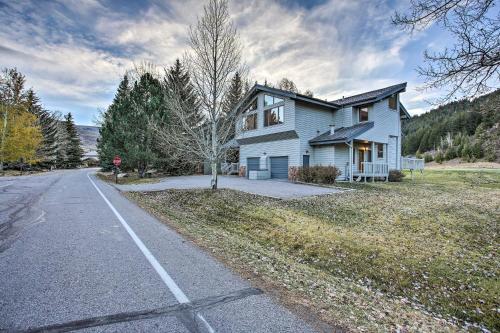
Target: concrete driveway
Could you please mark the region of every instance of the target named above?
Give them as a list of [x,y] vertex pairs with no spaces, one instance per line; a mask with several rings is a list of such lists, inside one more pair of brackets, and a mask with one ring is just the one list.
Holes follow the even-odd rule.
[[[276,180],[249,180],[243,177],[229,176],[219,176],[219,188],[225,188],[242,191],[253,194],[283,199],[290,199],[330,194],[342,192],[342,189],[321,187],[317,186],[292,183],[286,181]],[[157,183],[147,184],[123,185],[114,185],[122,191],[156,191],[170,189],[193,189],[210,188],[210,176],[199,175],[189,176],[168,177]]]

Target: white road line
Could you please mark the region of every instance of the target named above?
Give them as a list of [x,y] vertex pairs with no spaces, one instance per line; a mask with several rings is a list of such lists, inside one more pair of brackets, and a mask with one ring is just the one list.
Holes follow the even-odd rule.
[[[105,196],[91,178],[90,174],[86,174],[89,180],[110,208],[139,248],[143,254],[158,274],[168,288],[172,293],[179,303],[189,303],[190,301],[184,293],[170,276],[157,260],[132,229],[130,227],[125,220]],[[209,332],[214,333],[215,331],[201,314],[197,314],[198,318],[204,323]]]

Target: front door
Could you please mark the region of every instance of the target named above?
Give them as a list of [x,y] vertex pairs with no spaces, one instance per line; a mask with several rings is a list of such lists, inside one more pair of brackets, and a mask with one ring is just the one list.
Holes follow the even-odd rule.
[[358,152],[358,171],[361,173],[365,172],[364,171],[364,167],[363,163],[365,160],[365,153],[364,149],[359,149]]

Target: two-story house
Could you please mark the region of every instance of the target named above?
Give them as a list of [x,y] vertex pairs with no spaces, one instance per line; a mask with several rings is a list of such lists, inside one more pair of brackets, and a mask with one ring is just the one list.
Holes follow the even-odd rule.
[[340,179],[351,180],[359,178],[387,177],[390,169],[401,169],[401,119],[410,117],[401,103],[399,96],[406,88],[406,83],[392,86],[332,101],[327,101],[257,84],[247,93],[239,104],[235,138],[240,148],[240,176],[248,176],[250,171],[267,169],[271,178],[288,178],[293,167],[304,167],[316,165],[334,165],[342,171]]

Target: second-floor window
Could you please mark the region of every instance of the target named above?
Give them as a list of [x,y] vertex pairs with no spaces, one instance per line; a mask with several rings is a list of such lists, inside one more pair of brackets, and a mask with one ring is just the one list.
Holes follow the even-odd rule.
[[282,124],[284,120],[284,107],[282,106],[278,106],[264,111],[264,126],[270,126],[280,124]]
[[243,130],[252,130],[257,128],[257,115],[258,114],[254,113],[244,117],[243,122]]
[[285,101],[281,98],[279,98],[275,96],[269,95],[264,95],[264,107],[276,104]]
[[359,122],[363,122],[368,121],[368,107],[360,107],[359,110]]

